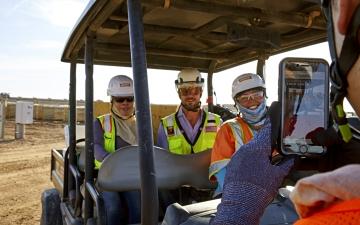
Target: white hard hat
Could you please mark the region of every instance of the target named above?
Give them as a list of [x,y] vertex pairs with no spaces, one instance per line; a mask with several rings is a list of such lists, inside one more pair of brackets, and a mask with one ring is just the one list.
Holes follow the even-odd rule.
[[134,96],[133,81],[130,77],[123,75],[117,75],[110,79],[107,91],[107,93],[108,96],[120,97],[130,96]]
[[176,88],[178,88],[182,86],[196,86],[203,87],[204,81],[204,80],[201,75],[201,74],[197,69],[191,68],[187,68],[183,69],[179,72],[178,77],[175,81]]
[[265,90],[265,84],[263,80],[259,75],[250,73],[246,73],[239,76],[233,81],[232,88],[232,98],[236,98],[234,97],[239,93],[255,88],[264,88]]

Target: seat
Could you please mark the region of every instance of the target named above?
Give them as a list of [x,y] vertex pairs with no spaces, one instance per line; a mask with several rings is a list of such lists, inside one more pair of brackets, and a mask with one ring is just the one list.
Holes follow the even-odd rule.
[[85,146],[83,145],[81,146],[77,146],[76,149],[77,149],[76,151],[78,154],[78,167],[81,172],[85,172]]
[[[169,206],[166,212],[162,225],[208,225],[211,219],[215,216],[220,199],[213,200],[184,206],[182,206],[176,203]],[[260,225],[266,225],[275,224],[279,225],[292,224],[298,219],[298,216],[293,205],[289,199],[281,197],[279,194],[267,208],[266,208],[264,213],[260,219]]]
[[[193,187],[201,190],[212,189],[216,187],[216,183],[211,183],[208,179],[208,169],[210,162],[211,150],[204,151],[196,154],[186,155],[179,155],[171,153],[164,149],[155,146],[154,149],[155,168],[157,185],[159,189],[175,189],[185,185]],[[141,189],[140,182],[139,157],[139,146],[126,146],[118,150],[104,159],[104,160],[98,174],[97,185],[101,190],[110,191],[122,191],[139,190]]]
[[176,203],[169,206],[166,211],[164,219],[162,225],[169,225],[192,224],[208,224],[211,217],[216,213],[216,209],[219,203],[220,203],[220,199],[214,199],[216,200],[204,201],[206,202],[197,203],[185,206],[181,206],[180,204]]

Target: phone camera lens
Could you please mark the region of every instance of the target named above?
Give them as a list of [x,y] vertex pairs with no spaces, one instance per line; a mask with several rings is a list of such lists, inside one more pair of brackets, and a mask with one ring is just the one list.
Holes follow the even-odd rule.
[[299,151],[303,154],[307,152],[308,150],[308,146],[306,145],[300,145],[299,147]]

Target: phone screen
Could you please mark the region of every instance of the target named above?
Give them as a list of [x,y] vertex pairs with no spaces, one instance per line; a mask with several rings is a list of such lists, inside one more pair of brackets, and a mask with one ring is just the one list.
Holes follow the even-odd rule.
[[281,132],[281,151],[285,154],[312,155],[321,155],[327,150],[321,146],[315,146],[312,142],[309,134],[317,129],[322,128],[326,129],[328,124],[328,103],[329,93],[328,70],[328,63],[321,59],[285,58],[280,64],[281,95],[282,115],[281,123],[282,127]]

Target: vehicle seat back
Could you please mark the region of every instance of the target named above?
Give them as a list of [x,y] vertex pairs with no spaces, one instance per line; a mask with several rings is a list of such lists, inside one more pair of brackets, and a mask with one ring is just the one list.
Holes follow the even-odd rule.
[[[200,221],[203,221],[198,224],[207,224],[209,223],[210,216],[215,214],[216,213],[217,207],[221,200],[222,199],[214,199],[216,200],[212,200],[194,204],[183,206],[177,203],[168,206],[162,225],[177,225],[189,222],[191,221],[191,224],[197,224],[198,221],[189,219],[193,216],[196,216]],[[205,223],[201,223],[205,220],[207,222]]]
[[81,172],[85,172],[85,145],[80,145],[78,146],[77,144],[76,149],[76,153],[78,156],[78,167]]
[[[197,154],[183,155],[174,154],[164,149],[155,146],[154,149],[155,168],[157,183],[159,189],[174,189],[182,186],[187,185],[200,189],[214,189],[217,185],[208,181],[208,170],[210,162],[211,150],[207,150]],[[123,148],[119,149],[104,160],[98,174],[97,185],[101,190],[110,191],[122,191],[137,190],[141,189],[140,183],[139,150],[139,146],[128,146]]]

